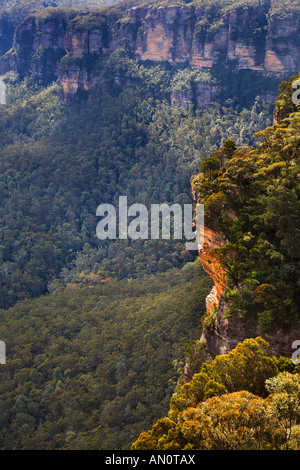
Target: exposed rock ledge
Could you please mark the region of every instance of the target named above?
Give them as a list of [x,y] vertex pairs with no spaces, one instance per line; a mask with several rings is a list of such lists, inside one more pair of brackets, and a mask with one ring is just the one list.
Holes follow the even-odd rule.
[[[292,344],[294,340],[300,340],[300,329],[291,329],[288,325],[283,329],[283,325],[275,326],[271,333],[260,333],[252,320],[245,318],[232,318],[226,316],[226,303],[224,299],[224,295],[226,286],[226,272],[219,262],[218,257],[214,250],[225,245],[226,241],[222,234],[205,226],[203,247],[199,250],[199,254],[203,268],[213,280],[214,285],[206,299],[206,313],[209,314],[213,308],[217,308],[217,313],[216,320],[213,329],[203,329],[202,339],[205,340],[208,350],[213,358],[217,355],[224,354],[235,348],[237,344],[241,342],[245,339],[260,336],[269,343],[271,353],[277,357],[282,356],[291,357],[294,351]],[[195,203],[201,203],[201,196],[197,191],[193,183],[194,175],[191,179],[192,193],[193,199]]]

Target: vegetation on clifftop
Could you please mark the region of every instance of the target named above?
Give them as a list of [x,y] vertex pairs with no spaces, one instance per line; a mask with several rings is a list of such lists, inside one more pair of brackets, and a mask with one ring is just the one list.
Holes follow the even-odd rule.
[[263,331],[279,323],[291,325],[299,320],[300,282],[300,255],[298,239],[300,232],[300,185],[299,178],[300,120],[299,106],[293,105],[291,97],[292,91],[291,84],[297,77],[281,85],[279,98],[277,104],[280,118],[279,123],[256,134],[261,143],[257,149],[237,146],[232,140],[227,140],[222,147],[202,163],[202,170],[196,184],[205,205],[207,225],[222,231],[228,243],[222,248],[218,250],[222,263],[228,273],[228,283],[226,292],[227,314],[246,318],[250,316],[258,321],[258,328]]

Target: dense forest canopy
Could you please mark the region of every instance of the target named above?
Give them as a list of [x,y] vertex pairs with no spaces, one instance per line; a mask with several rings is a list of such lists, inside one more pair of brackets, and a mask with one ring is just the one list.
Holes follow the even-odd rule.
[[206,223],[222,231],[228,243],[219,250],[222,263],[228,274],[228,284],[226,294],[228,314],[243,317],[251,315],[258,320],[260,331],[266,330],[275,324],[299,324],[299,293],[300,255],[298,242],[300,213],[299,198],[299,105],[293,104],[292,97],[293,89],[291,85],[299,79],[299,75],[283,83],[276,107],[280,122],[257,133],[260,144],[257,149],[237,147],[233,141],[229,141],[211,157],[203,161],[199,178],[195,181],[204,203],[206,214]]

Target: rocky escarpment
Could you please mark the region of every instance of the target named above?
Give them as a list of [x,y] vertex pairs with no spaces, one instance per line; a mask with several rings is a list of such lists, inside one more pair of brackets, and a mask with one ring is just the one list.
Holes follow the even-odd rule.
[[[300,338],[300,329],[284,328],[282,324],[274,325],[272,331],[263,333],[258,330],[257,323],[251,319],[227,316],[227,308],[225,298],[227,276],[226,271],[220,262],[217,251],[221,247],[225,246],[227,242],[222,233],[215,229],[205,225],[203,233],[203,242],[199,248],[199,256],[204,269],[212,279],[214,284],[206,299],[206,316],[210,315],[213,310],[215,314],[215,318],[213,326],[203,328],[202,338],[206,343],[208,350],[212,357],[229,352],[245,339],[260,336],[269,343],[271,353],[278,357],[283,356],[291,357],[294,351],[292,348],[292,343]],[[191,177],[192,196],[195,204],[203,203],[201,195],[197,190],[193,181],[195,177]]]
[[13,47],[9,52],[1,57],[0,64],[0,72],[3,74],[11,69],[22,75],[32,74],[38,78],[46,82],[50,82],[57,79],[59,75],[59,65],[61,60],[66,54],[66,45],[67,27],[70,21],[76,16],[75,12],[71,10],[67,12],[57,8],[51,7],[29,15],[15,28]]
[[[29,71],[43,79],[58,78],[63,87],[64,96],[67,101],[80,89],[89,89],[101,82],[101,70],[93,70],[88,64],[104,54],[110,53],[122,46],[136,61],[167,62],[174,66],[188,66],[196,70],[223,70],[235,71],[250,70],[265,75],[280,76],[289,75],[297,70],[300,59],[300,14],[296,11],[287,12],[283,15],[273,12],[266,2],[264,7],[247,7],[243,6],[225,10],[191,3],[185,5],[147,6],[130,8],[122,17],[109,13],[110,10],[85,13],[67,12],[54,8],[50,8],[29,17],[17,28],[12,52],[1,59],[0,69],[2,73],[11,68],[22,74]],[[200,84],[196,90],[173,94],[173,102],[188,105],[194,100],[198,106],[205,105],[214,99],[218,90],[212,86]]]

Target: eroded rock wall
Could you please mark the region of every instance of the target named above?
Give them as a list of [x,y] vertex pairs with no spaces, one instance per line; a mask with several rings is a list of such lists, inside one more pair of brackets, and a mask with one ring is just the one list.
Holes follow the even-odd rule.
[[[84,16],[77,13],[66,13],[50,7],[45,14],[30,15],[16,30],[13,50],[0,60],[0,72],[13,68],[21,74],[30,72],[42,78],[56,77],[63,85],[65,98],[69,98],[79,89],[89,89],[102,79],[99,70],[93,74],[88,70],[84,58],[89,55],[100,56],[104,53],[110,53],[120,46],[124,47],[132,57],[139,61],[167,62],[173,65],[185,65],[197,70],[207,70],[217,67],[232,70],[252,70],[264,74],[289,76],[298,70],[300,61],[300,15],[296,12],[287,13],[284,17],[256,7],[241,7],[212,16],[206,7],[189,4],[183,6],[177,5],[138,7],[131,8],[122,18],[111,18],[104,15],[95,16],[95,20],[84,23]],[[195,106],[205,106],[215,98],[216,90],[212,86],[200,84],[193,98]],[[188,107],[191,103],[188,95],[178,93],[173,96],[173,101]],[[60,68],[60,62],[63,57],[77,60],[76,67],[67,61]]]

